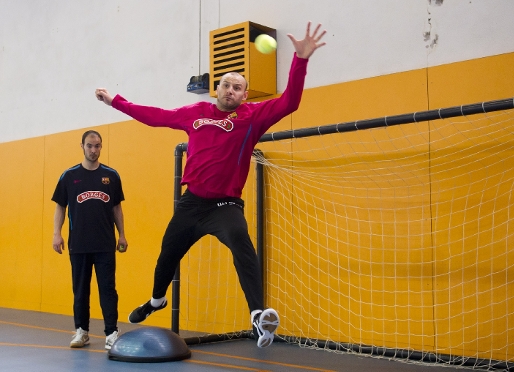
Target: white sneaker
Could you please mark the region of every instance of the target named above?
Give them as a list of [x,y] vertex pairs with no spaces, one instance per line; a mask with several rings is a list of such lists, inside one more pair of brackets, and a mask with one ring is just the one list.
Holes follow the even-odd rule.
[[89,339],[88,332],[79,327],[73,337],[71,342],[70,343],[70,347],[73,348],[81,348],[89,344]]
[[272,344],[274,338],[274,334],[279,325],[279,317],[276,311],[272,308],[268,308],[268,309],[256,314],[253,321],[254,336],[258,337],[257,342],[257,346],[260,348],[267,347]]
[[120,334],[120,330],[119,327],[117,331],[115,331],[106,337],[105,348],[105,349],[110,350],[115,341],[117,340]]

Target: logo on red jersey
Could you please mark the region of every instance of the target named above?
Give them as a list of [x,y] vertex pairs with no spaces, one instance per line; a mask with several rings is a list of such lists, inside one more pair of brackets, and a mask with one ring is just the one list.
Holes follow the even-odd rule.
[[234,126],[232,122],[228,119],[219,120],[209,119],[198,119],[194,121],[193,126],[194,129],[198,129],[200,127],[204,125],[213,125],[217,126],[221,128],[227,132],[230,132],[233,128]]
[[106,203],[110,201],[110,196],[107,194],[101,191],[87,191],[82,193],[77,196],[77,202],[80,203],[90,199],[97,199],[101,200]]

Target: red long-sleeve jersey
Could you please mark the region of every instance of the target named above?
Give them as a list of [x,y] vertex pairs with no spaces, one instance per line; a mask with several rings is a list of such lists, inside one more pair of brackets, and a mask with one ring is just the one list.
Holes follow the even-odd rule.
[[247,102],[240,105],[236,110],[229,112],[219,110],[216,105],[208,102],[200,102],[170,110],[133,104],[119,95],[114,96],[112,107],[147,125],[154,127],[168,127],[174,129],[184,130],[189,136],[187,152],[187,158],[182,181],[195,195],[206,198],[240,197],[247,178],[253,149],[262,135],[273,125],[299,108],[303,90],[308,60],[299,58],[295,55],[290,69],[287,87],[280,97],[260,102]]

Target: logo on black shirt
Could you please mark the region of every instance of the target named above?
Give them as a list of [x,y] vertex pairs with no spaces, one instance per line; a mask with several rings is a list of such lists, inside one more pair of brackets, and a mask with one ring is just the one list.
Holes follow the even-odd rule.
[[108,183],[109,185],[110,181],[109,177],[102,177],[102,183],[107,185]]
[[110,201],[110,196],[107,194],[101,191],[87,191],[82,193],[77,196],[77,202],[80,203],[90,199],[97,199],[101,200],[106,203]]

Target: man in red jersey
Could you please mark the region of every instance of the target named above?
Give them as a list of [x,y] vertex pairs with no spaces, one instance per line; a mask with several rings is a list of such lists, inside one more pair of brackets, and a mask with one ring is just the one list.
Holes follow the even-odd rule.
[[244,205],[241,195],[249,170],[252,153],[261,136],[273,125],[298,109],[301,99],[309,56],[326,43],[320,41],[327,31],[320,32],[319,24],[312,33],[309,21],[304,40],[298,40],[288,33],[295,49],[286,89],[280,97],[260,102],[243,102],[248,96],[247,83],[244,77],[235,72],[225,74],[218,85],[216,104],[200,102],[170,110],[133,104],[119,95],[112,97],[104,87],[95,90],[97,99],[147,125],[154,127],[166,127],[185,131],[189,136],[186,162],[182,182],[187,188],[180,200],[164,235],[161,250],[154,273],[154,283],[152,297],[149,301],[135,309],[129,316],[130,323],[140,323],[154,312],[167,306],[166,293],[180,261],[194,243],[207,234],[214,235],[231,250],[237,274],[248,304],[258,347],[266,347],[272,343],[279,321],[279,316],[273,308],[264,309],[261,276],[257,255],[248,233],[247,223],[243,213]]

